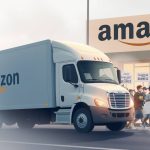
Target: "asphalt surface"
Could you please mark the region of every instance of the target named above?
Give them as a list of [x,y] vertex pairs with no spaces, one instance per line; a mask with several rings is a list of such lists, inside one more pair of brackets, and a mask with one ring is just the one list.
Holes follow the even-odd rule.
[[0,131],[0,150],[114,150],[120,150],[150,150],[150,129],[143,129],[139,127],[135,130],[132,130],[126,129],[122,131],[118,132],[113,132],[108,130],[104,127],[95,127],[93,131],[93,132],[85,134],[76,132],[73,127],[74,126],[64,125],[51,125],[35,126],[35,128],[30,130],[24,130],[18,129],[16,125],[12,126],[3,126],[3,127]]

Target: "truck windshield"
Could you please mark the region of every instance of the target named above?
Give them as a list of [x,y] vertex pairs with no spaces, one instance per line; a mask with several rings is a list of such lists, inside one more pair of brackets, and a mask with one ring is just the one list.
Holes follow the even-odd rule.
[[114,69],[112,64],[107,62],[91,61],[79,61],[77,64],[79,72],[82,82],[87,83],[111,83],[118,84],[117,74],[116,73],[115,69]]

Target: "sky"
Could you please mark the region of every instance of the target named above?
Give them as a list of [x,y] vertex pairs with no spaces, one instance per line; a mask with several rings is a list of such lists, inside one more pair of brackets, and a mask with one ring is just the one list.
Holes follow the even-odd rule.
[[[64,40],[77,42],[82,43],[86,43],[86,4],[87,0],[0,0],[0,50],[22,45],[38,41],[47,39],[58,40]],[[150,14],[150,0],[90,0],[90,20],[97,19],[108,18],[126,16],[139,15],[146,14]]]

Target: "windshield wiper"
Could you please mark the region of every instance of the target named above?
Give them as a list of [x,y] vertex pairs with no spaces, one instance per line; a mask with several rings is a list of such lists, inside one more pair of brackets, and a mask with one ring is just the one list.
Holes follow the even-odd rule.
[[88,80],[100,80],[98,79],[85,79]]
[[108,78],[103,80],[113,81],[115,80],[109,79]]
[[[119,84],[114,80],[110,79],[107,78],[102,81],[104,82],[111,83]],[[108,82],[108,81],[109,81],[110,82]]]
[[97,79],[93,78],[95,79],[85,79],[88,81],[98,81],[98,83],[110,83],[119,84],[117,82],[111,79],[105,79],[103,80]]

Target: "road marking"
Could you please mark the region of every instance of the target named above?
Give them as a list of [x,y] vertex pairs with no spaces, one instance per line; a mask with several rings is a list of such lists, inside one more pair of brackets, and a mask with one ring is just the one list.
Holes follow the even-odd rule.
[[29,145],[44,146],[58,147],[71,148],[87,149],[96,150],[128,150],[126,149],[119,149],[111,148],[97,147],[89,147],[83,146],[69,145],[65,145],[53,144],[39,143],[34,143],[26,142],[12,141],[0,140],[0,143],[15,144]]

